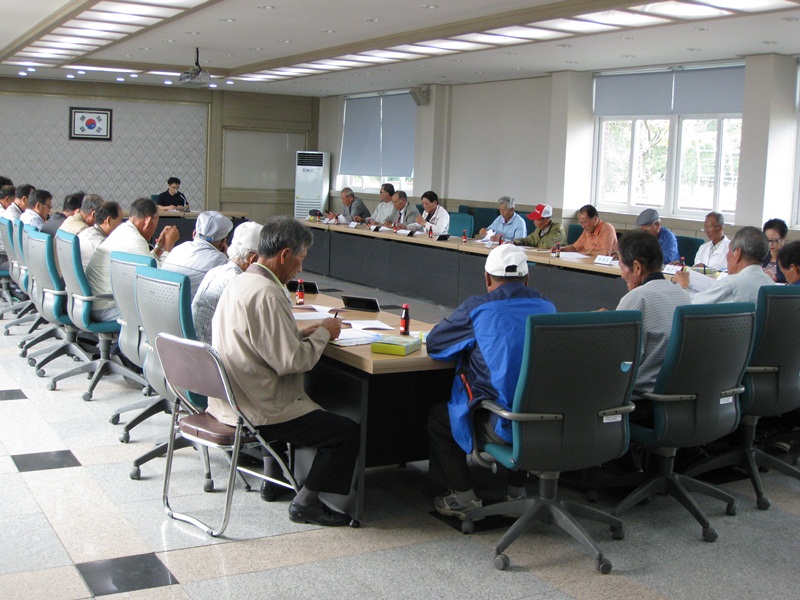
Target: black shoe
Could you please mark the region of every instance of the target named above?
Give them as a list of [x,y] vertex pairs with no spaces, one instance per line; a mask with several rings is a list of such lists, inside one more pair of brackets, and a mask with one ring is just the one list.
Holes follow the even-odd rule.
[[290,520],[297,523],[308,523],[323,526],[345,526],[349,524],[351,520],[349,516],[343,513],[333,510],[319,500],[318,502],[310,506],[301,506],[292,501],[288,508]]
[[263,501],[272,502],[294,490],[268,481],[262,481],[260,489],[260,494]]

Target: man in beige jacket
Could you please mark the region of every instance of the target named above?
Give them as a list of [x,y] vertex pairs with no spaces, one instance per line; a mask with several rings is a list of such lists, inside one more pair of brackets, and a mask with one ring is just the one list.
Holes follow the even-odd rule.
[[[345,494],[349,492],[359,447],[359,426],[351,419],[325,411],[305,393],[302,374],[314,368],[329,340],[337,338],[341,330],[341,320],[330,318],[300,331],[293,316],[290,296],[285,284],[301,271],[303,260],[313,240],[309,230],[290,217],[273,217],[263,228],[260,235],[257,261],[229,283],[221,297],[212,321],[212,344],[222,357],[240,410],[267,439],[318,449],[304,485],[289,506],[290,520],[328,526],[348,525],[349,517],[328,507],[318,498],[321,492]],[[222,422],[235,426],[236,416],[226,401],[209,397],[208,412]]]

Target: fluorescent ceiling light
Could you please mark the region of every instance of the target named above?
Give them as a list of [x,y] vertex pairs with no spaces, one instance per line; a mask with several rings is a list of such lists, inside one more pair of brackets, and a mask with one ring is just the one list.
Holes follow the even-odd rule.
[[480,33],[473,33],[456,36],[450,39],[482,44],[497,45],[509,45],[526,43],[526,40],[520,38]]
[[209,0],[136,0],[136,4],[153,4],[161,6],[166,6],[186,9],[198,6],[208,1]]
[[106,23],[95,21],[91,21],[75,19],[67,22],[65,26],[79,29],[80,30],[88,30],[105,31],[123,33],[127,34],[134,33],[142,29],[142,27],[131,25],[111,23]]
[[8,60],[1,63],[0,64],[4,64],[20,66],[39,67],[49,67],[54,66],[49,63],[45,63],[29,61],[20,61]]
[[611,10],[580,15],[577,18],[612,25],[632,27],[644,26],[662,24],[671,22],[669,20],[657,17],[646,15],[630,13],[618,10]]
[[317,64],[325,66],[333,66],[345,68],[361,67],[365,66],[363,62],[354,61],[350,60],[330,59],[324,59],[322,60],[316,61],[312,64]]
[[418,54],[407,53],[385,50],[372,50],[359,53],[359,56],[366,56],[373,57],[396,60],[407,60],[421,58]]
[[104,12],[90,10],[80,14],[78,18],[87,20],[104,22],[132,24],[144,26],[151,26],[159,23],[162,19],[133,15]]
[[367,64],[380,64],[398,62],[399,59],[382,57],[363,54],[349,54],[335,57],[337,59],[349,60],[361,62],[363,66],[367,66]]
[[640,12],[674,18],[688,19],[709,18],[713,18],[725,16],[732,14],[731,12],[713,7],[674,1],[660,2],[629,7],[629,10],[635,10]]
[[747,12],[753,12],[775,10],[791,8],[797,8],[797,4],[783,0],[704,0],[705,3],[722,8],[737,10]]
[[130,15],[135,15],[165,18],[169,18],[184,12],[181,9],[169,8],[143,5],[124,2],[102,1],[92,7],[92,10],[118,13]]
[[58,48],[77,50],[83,52],[89,52],[97,49],[100,45],[96,44],[89,45],[70,42],[52,41],[41,39],[43,40],[36,41],[31,44],[31,47]]
[[566,32],[577,33],[591,33],[611,31],[617,30],[617,27],[609,25],[569,19],[553,19],[550,20],[532,23],[528,24],[535,27],[539,26]]
[[163,76],[170,76],[177,77],[181,74],[178,72],[156,71],[148,71],[147,74]]
[[128,69],[120,68],[111,68],[90,66],[74,65],[65,65],[63,68],[78,70],[101,72],[120,73],[141,73],[141,70]]
[[284,74],[300,75],[317,74],[324,72],[312,69],[293,67],[279,67],[272,71],[279,73]]
[[82,29],[67,27],[60,27],[53,30],[51,34],[84,38],[94,38],[106,40],[117,40],[126,37],[126,33],[120,33],[108,31],[102,31],[90,29]]
[[72,44],[79,44],[85,46],[99,47],[110,42],[108,40],[73,36],[69,36],[48,34],[42,37],[39,41],[48,42],[56,42]]
[[453,53],[456,51],[442,48],[412,44],[406,44],[387,48],[390,50],[405,52],[417,53],[431,55],[444,55]]
[[436,40],[424,41],[417,43],[420,45],[459,51],[467,51],[487,49],[492,48],[486,44],[482,44],[471,42],[452,40],[438,39]]
[[315,61],[311,63],[303,63],[295,66],[302,68],[303,67],[312,68],[321,71],[337,71],[346,70],[354,67],[355,66],[363,66],[363,64],[358,65],[354,64],[346,66],[329,64],[322,61]]
[[16,56],[24,56],[60,59],[81,56],[83,52],[68,51],[57,49],[40,49],[29,47],[16,53]]
[[569,37],[569,33],[540,29],[530,27],[512,26],[487,31],[486,33],[516,37],[532,40],[539,40],[554,39],[564,37]]

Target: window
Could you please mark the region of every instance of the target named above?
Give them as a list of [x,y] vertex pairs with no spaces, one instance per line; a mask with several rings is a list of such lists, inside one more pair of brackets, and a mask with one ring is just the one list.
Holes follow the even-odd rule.
[[345,187],[350,187],[356,192],[375,193],[379,193],[381,185],[385,183],[390,183],[394,186],[395,190],[404,190],[409,196],[413,195],[413,177],[382,177],[347,175],[338,175],[336,183],[338,189]]

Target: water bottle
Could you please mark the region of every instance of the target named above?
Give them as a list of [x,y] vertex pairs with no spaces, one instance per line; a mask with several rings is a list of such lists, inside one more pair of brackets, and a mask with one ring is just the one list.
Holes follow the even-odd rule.
[[400,331],[401,335],[410,335],[410,323],[409,304],[404,304],[401,315],[400,326]]
[[556,258],[560,258],[561,251],[561,247],[560,242],[557,242],[555,245],[554,257]]
[[466,231],[464,228],[462,235],[462,243],[467,243],[467,236]]
[[297,284],[296,295],[296,305],[304,305],[305,295],[304,287],[304,283],[302,279],[299,279]]

